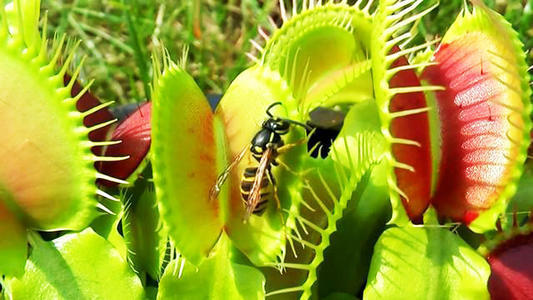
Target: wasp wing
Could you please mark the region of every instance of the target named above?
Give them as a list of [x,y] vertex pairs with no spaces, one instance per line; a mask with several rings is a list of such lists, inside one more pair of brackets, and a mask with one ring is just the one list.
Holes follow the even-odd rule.
[[245,220],[247,220],[253,212],[261,199],[261,191],[263,179],[265,176],[267,170],[271,163],[273,156],[273,148],[267,147],[262,156],[257,169],[252,187],[248,198],[246,202],[246,211]]
[[217,178],[215,185],[214,184],[210,190],[210,200],[213,200],[217,198],[222,186],[227,179],[234,167],[238,165],[248,151],[250,146],[246,146],[232,161]]

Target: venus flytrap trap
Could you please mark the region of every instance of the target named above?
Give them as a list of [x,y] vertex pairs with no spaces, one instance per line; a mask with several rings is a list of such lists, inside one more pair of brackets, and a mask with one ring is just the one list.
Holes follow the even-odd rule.
[[374,36],[371,43],[371,51],[373,78],[376,105],[378,106],[381,123],[381,130],[387,142],[387,151],[385,158],[390,169],[388,181],[393,209],[392,221],[401,224],[407,222],[407,216],[415,222],[421,222],[422,214],[428,205],[431,191],[431,177],[432,171],[430,134],[426,100],[423,92],[443,88],[436,86],[422,86],[417,78],[415,70],[430,64],[410,65],[405,57],[436,43],[432,42],[403,49],[399,48],[401,44],[407,44],[409,40],[413,38],[411,27],[423,16],[431,11],[435,6],[429,8],[422,12],[416,12],[410,15],[420,5],[421,1],[380,1],[377,8],[373,30]]
[[490,265],[491,271],[491,275],[488,282],[488,288],[492,299],[524,299],[531,298],[533,294],[532,286],[533,280],[531,261],[526,258],[531,256],[533,249],[533,240],[531,216],[525,218],[517,213],[510,215],[500,219],[504,224],[499,223],[497,234],[486,235],[486,241],[482,243],[478,250],[487,260]]
[[[441,216],[464,222],[474,231],[481,232],[493,229],[498,216],[504,212],[510,199],[515,193],[526,157],[531,127],[530,115],[531,111],[528,68],[522,46],[517,34],[503,18],[490,10],[481,1],[471,1],[475,4],[471,12],[467,8],[458,18],[443,38],[441,45],[434,55],[435,59],[439,64],[428,68],[422,77],[430,82],[445,86],[447,90],[435,93],[441,121],[442,155],[438,182],[432,202]],[[457,173],[464,175],[452,176]]]
[[[91,143],[86,138],[88,131],[81,123],[83,116],[76,111],[75,106],[76,98],[70,98],[70,85],[62,86],[63,75],[66,71],[66,65],[56,74],[57,60],[61,54],[64,37],[50,55],[47,45],[47,38],[38,36],[37,21],[31,18],[39,18],[35,13],[35,3],[18,1],[13,4],[13,8],[19,17],[15,20],[21,24],[8,24],[3,2],[0,9],[3,23],[1,30],[2,41],[3,75],[2,81],[5,86],[2,96],[2,110],[5,127],[5,135],[13,147],[4,148],[4,156],[13,158],[3,164],[2,186],[12,197],[11,209],[18,209],[18,213],[39,229],[83,228],[90,217],[90,207],[97,205],[94,196],[96,189],[91,182],[96,177],[91,165],[92,156],[87,146]],[[16,176],[17,171],[34,167],[31,176]],[[66,170],[61,169],[64,164],[77,175],[74,179],[68,177]],[[30,90],[20,88],[19,82],[24,82],[36,88]],[[61,144],[55,143],[55,138],[59,135],[65,141]],[[34,24],[36,28],[24,27],[26,17],[29,24]],[[24,116],[34,116],[35,123],[27,121]],[[53,186],[60,182],[70,183],[58,188]],[[48,122],[49,115],[57,118],[57,122]],[[38,127],[43,131],[34,137],[35,131]],[[30,163],[32,155],[36,155],[35,162]],[[24,114],[19,113],[25,110]]]
[[[281,260],[285,254],[285,239],[283,225],[293,221],[287,219],[285,209],[289,209],[289,203],[284,200],[290,192],[281,184],[277,186],[281,210],[276,209],[277,203],[274,197],[270,199],[265,213],[261,216],[252,215],[246,224],[242,222],[245,214],[240,188],[241,179],[246,168],[257,163],[248,151],[240,162],[229,174],[225,208],[227,221],[226,227],[228,236],[232,239],[235,246],[239,249],[256,265],[278,261],[278,256]],[[257,67],[252,67],[244,72],[231,84],[217,108],[216,112],[224,126],[227,138],[228,160],[229,162],[245,149],[250,147],[250,142],[255,134],[261,129],[261,122],[267,119],[266,109],[270,104],[279,100],[286,99],[290,96],[286,86],[279,88],[276,84],[280,82],[279,74],[267,71]],[[272,111],[275,116],[301,121],[286,114],[287,106],[283,106]],[[286,144],[305,137],[301,132],[296,138],[292,127],[287,137],[283,137]],[[291,156],[300,151],[306,146],[301,144],[282,155],[277,159],[283,162],[282,157]],[[284,180],[273,170],[275,181]]]
[[220,148],[216,140],[220,137],[221,125],[214,117],[207,101],[191,77],[177,65],[163,52],[162,56],[154,53],[154,69],[152,127],[153,172],[159,211],[173,244],[187,261],[197,266],[207,257],[221,234],[223,223],[221,215],[223,211],[217,200],[210,199],[209,192],[214,184],[217,174],[217,152]]
[[[66,54],[62,51],[65,41],[65,36],[56,40],[53,49],[48,48],[49,41],[44,34],[40,36],[38,26],[40,1],[16,1],[1,8],[3,26],[1,32],[6,75],[12,73],[22,77],[17,79],[11,75],[5,77],[4,104],[13,103],[11,109],[3,109],[6,122],[11,124],[6,130],[6,135],[14,140],[15,147],[9,147],[3,151],[27,151],[43,157],[36,159],[35,168],[40,168],[38,164],[50,165],[50,173],[45,176],[43,172],[29,172],[35,175],[24,178],[20,183],[14,176],[8,180],[17,182],[22,198],[15,200],[17,205],[37,206],[32,213],[28,213],[27,221],[39,222],[40,217],[31,214],[42,214],[46,203],[38,204],[51,196],[58,197],[53,201],[68,206],[70,210],[63,210],[59,207],[52,209],[46,213],[48,219],[54,219],[54,223],[38,228],[43,230],[62,229],[82,229],[91,218],[90,207],[96,205],[94,194],[107,195],[96,188],[93,183],[94,178],[103,178],[114,181],[121,181],[95,171],[92,167],[93,162],[125,159],[121,157],[109,157],[93,155],[89,150],[93,147],[110,145],[117,142],[97,141],[88,140],[87,135],[114,122],[113,120],[102,123],[94,123],[88,128],[84,127],[82,121],[96,112],[107,107],[109,103],[99,104],[80,113],[76,110],[76,106],[88,88],[81,89],[79,93],[71,94],[82,66],[75,66],[73,75],[64,86],[63,80],[74,56],[75,48]],[[21,89],[15,82],[25,82],[43,90],[38,93],[40,100],[35,100],[30,90]],[[27,122],[23,117],[29,115],[38,110],[40,118],[32,118],[35,122]],[[9,162],[12,166],[23,161],[24,155],[22,154]],[[19,115],[14,113],[18,106],[29,111]],[[55,135],[59,134],[65,143],[54,143]],[[38,124],[49,123],[47,117],[53,118],[57,121],[52,123],[47,127]],[[47,129],[41,134],[29,133],[37,128]],[[52,185],[65,181],[69,183],[56,189]],[[65,163],[69,169],[61,163],[63,159],[76,161],[72,164]],[[24,192],[26,184],[33,185],[34,190]],[[66,216],[60,217],[53,214],[56,209]],[[10,19],[6,12],[9,7],[12,12]],[[59,66],[58,62],[64,56],[63,66]],[[8,130],[17,130],[17,134],[13,134]],[[29,77],[29,81],[23,81],[24,77]],[[24,142],[24,136],[31,137]],[[46,18],[43,30],[46,31]],[[12,99],[22,99],[18,101],[9,101]],[[39,197],[33,192],[40,192]],[[38,202],[32,204],[32,199]],[[45,223],[50,221],[41,220]]]
[[[158,297],[164,297],[179,290],[185,295],[198,298],[215,297],[221,293],[214,289],[204,288],[190,288],[191,283],[199,287],[210,282],[214,286],[222,285],[228,294],[244,299],[261,298],[264,281],[260,272],[256,269],[231,262],[231,244],[222,230],[228,231],[223,218],[227,216],[231,206],[220,202],[217,197],[213,198],[211,192],[217,177],[217,169],[223,169],[226,162],[223,126],[217,115],[213,115],[207,101],[192,79],[163,52],[162,56],[154,53],[154,80],[152,124],[154,180],[161,219],[168,233],[172,245],[171,260],[163,275]],[[244,282],[252,277],[258,279],[243,285],[254,285],[243,292],[238,284]],[[219,198],[226,197],[225,188],[219,194]]]
[[[421,75],[430,86],[425,90],[427,98],[438,110],[426,110],[432,120],[438,119],[433,114],[439,114],[437,127],[425,126],[426,130],[431,132],[432,141],[439,143],[437,147],[416,141],[409,144],[422,148],[441,149],[433,154],[433,179],[426,177],[430,184],[421,185],[423,189],[432,188],[422,197],[404,191],[393,182],[392,186],[403,198],[409,217],[417,221],[408,211],[418,201],[436,207],[426,211],[423,207],[418,213],[425,213],[423,228],[402,227],[386,230],[376,245],[364,298],[371,299],[394,296],[405,292],[412,297],[456,297],[487,298],[488,265],[469,245],[443,228],[438,228],[437,216],[463,222],[475,231],[482,232],[495,228],[496,218],[502,214],[515,191],[517,182],[522,171],[529,138],[530,91],[528,85],[527,67],[519,40],[506,21],[478,1],[473,1],[472,12],[467,7],[447,33],[433,56],[434,61],[427,64]],[[407,281],[400,279],[408,277],[418,284],[411,289]],[[412,250],[415,245],[426,248],[420,253]],[[422,280],[430,275],[433,280]],[[390,7],[400,4],[389,2]],[[403,246],[411,249],[404,253]],[[381,12],[388,9],[384,4]],[[381,92],[386,99],[387,93]],[[396,170],[397,179],[401,178]],[[386,105],[381,111],[387,111]],[[422,113],[422,109],[413,112]]]
[[[109,242],[87,229],[82,233],[72,233],[50,242],[45,241],[34,231],[83,230],[98,214],[97,207],[108,212],[105,204],[98,203],[97,195],[102,196],[102,202],[116,199],[96,187],[95,182],[98,178],[120,182],[124,182],[96,171],[93,166],[95,162],[125,159],[94,154],[90,149],[117,143],[90,139],[89,134],[111,124],[114,120],[101,123],[93,121],[89,128],[83,123],[96,112],[107,107],[109,103],[87,107],[80,113],[76,106],[88,88],[72,92],[82,66],[74,66],[73,76],[64,83],[66,73],[73,59],[75,48],[64,54],[65,35],[56,40],[52,49],[46,36],[46,18],[43,22],[43,35],[38,31],[40,1],[15,1],[8,4],[0,1],[0,80],[2,87],[0,94],[0,114],[2,118],[2,134],[7,146],[2,148],[2,155],[8,159],[3,160],[0,172],[3,234],[9,240],[3,249],[1,273],[5,276],[2,280],[3,295],[12,298],[31,298],[114,297],[124,294],[133,299],[141,299],[145,293],[139,280]],[[97,271],[113,273],[114,278],[102,280]]]
[[490,274],[489,264],[473,249],[457,235],[445,228],[426,226],[424,227],[397,227],[386,230],[380,237],[374,248],[371,267],[368,276],[368,282],[363,297],[367,299],[382,299],[386,298],[409,299],[488,299],[487,281]]
[[[115,161],[105,161],[99,162],[96,166],[97,170],[109,176],[130,182],[135,181],[140,173],[144,170],[149,161],[149,151],[151,143],[151,101],[141,105],[116,127],[112,131],[110,141],[121,141],[114,144],[107,145],[103,150],[106,156],[117,157],[127,157],[126,159]],[[99,183],[105,186],[117,186],[119,183],[102,180]]]
[[[393,204],[400,198],[411,221],[420,222],[422,214],[430,204],[435,206],[440,216],[464,222],[477,231],[489,230],[516,189],[516,183],[521,173],[529,138],[530,120],[529,90],[524,55],[516,35],[505,21],[478,1],[474,1],[474,8],[471,14],[466,7],[464,14],[451,27],[434,55],[434,61],[409,66],[399,61],[403,55],[409,55],[437,41],[403,50],[396,47],[411,36],[408,26],[430,9],[402,20],[400,17],[417,8],[418,2],[381,1],[378,7],[375,30],[377,38],[373,40],[373,72],[377,103],[379,107],[385,136],[391,146],[390,164],[395,170],[390,179]],[[422,72],[425,82],[421,87],[415,73],[405,74],[410,69],[420,71],[421,66],[426,68]],[[493,48],[484,49],[474,46],[482,41],[496,43]],[[428,106],[421,92],[425,92],[432,106]],[[413,151],[418,151],[417,159],[413,160]],[[397,81],[405,81],[401,86],[394,86]],[[436,127],[429,123],[436,118]],[[467,149],[465,154],[461,153],[460,148]],[[401,223],[400,216],[393,218]],[[449,74],[453,71],[457,72],[455,76]],[[408,75],[413,78],[409,84]],[[418,124],[414,129],[407,129]],[[397,213],[403,210],[395,209]]]
[[[61,38],[54,49],[49,49],[45,34],[40,35],[38,28],[40,1],[16,1],[7,6],[3,0],[0,4],[0,62],[2,89],[0,96],[0,112],[3,122],[3,138],[8,147],[2,147],[2,155],[8,159],[3,161],[0,173],[0,184],[2,188],[2,205],[5,218],[5,235],[13,237],[11,247],[18,246],[18,256],[4,261],[21,262],[16,270],[12,267],[1,271],[6,275],[19,275],[26,255],[25,229],[38,230],[80,230],[86,227],[97,212],[95,208],[100,205],[96,200],[96,195],[101,193],[94,184],[96,178],[105,176],[95,171],[92,165],[95,161],[107,159],[92,154],[89,150],[100,142],[89,141],[87,134],[106,124],[97,124],[89,128],[84,127],[82,122],[84,117],[105,106],[100,106],[84,113],[79,113],[76,109],[76,103],[85,91],[71,97],[71,90],[81,67],[75,67],[73,79],[63,86],[63,78],[73,58],[73,51],[66,58],[63,67],[58,67],[58,59],[63,55],[62,48],[65,37]],[[11,14],[5,12],[9,7]]]
[[531,170],[528,162],[525,165],[525,171],[519,183],[517,193],[512,199],[508,206],[507,213],[501,216],[496,223],[497,230],[485,233],[480,239],[480,245],[476,250],[487,259],[491,269],[491,273],[488,282],[488,288],[491,295],[491,299],[523,299],[531,298],[533,295],[532,285],[533,281],[532,270],[529,259],[525,259],[531,256],[532,245],[531,198],[528,196],[531,179]]
[[[135,183],[134,187],[125,192],[123,214],[121,221],[124,240],[127,250],[127,257],[129,263],[146,286],[148,276],[155,281],[161,278],[167,246],[168,237],[167,232],[160,219],[154,192],[153,183],[147,181],[143,178],[139,178]],[[142,176],[146,178],[150,176],[151,169],[148,167]]]
[[298,10],[298,5],[293,1],[292,6],[292,17],[284,8],[282,16],[284,20],[283,26],[273,33],[272,37],[268,38],[264,49],[260,50],[262,54],[260,65],[278,72],[290,88],[294,98],[300,100],[304,115],[309,113],[311,107],[324,105],[332,107],[336,104],[347,102],[355,102],[372,99],[372,91],[370,73],[370,67],[367,55],[372,25],[369,9],[371,1],[364,7],[360,0],[353,7],[343,3],[330,3],[323,5],[319,2],[310,1]]

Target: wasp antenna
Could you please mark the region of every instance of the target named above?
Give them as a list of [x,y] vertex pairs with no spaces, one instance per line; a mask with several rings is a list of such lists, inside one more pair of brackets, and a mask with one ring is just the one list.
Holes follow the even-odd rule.
[[313,129],[313,128],[306,124],[296,121],[288,119],[280,119],[282,120],[293,124],[298,125],[306,129],[307,130],[312,131]]
[[[290,123],[301,126],[310,131],[314,129],[309,126],[303,123],[289,119],[281,118],[278,119],[288,122],[289,123]],[[270,111],[272,108],[278,105],[282,105],[282,102],[278,101],[273,103],[267,108],[266,113],[270,118],[274,118],[274,117]]]
[[278,101],[279,102],[275,102],[273,103],[267,108],[266,113],[270,118],[273,118],[273,116],[270,112],[270,110],[274,107],[278,105],[281,105],[282,103]]

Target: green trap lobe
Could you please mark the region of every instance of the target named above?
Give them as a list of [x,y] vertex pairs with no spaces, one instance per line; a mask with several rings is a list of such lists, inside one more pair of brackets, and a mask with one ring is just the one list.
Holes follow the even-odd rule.
[[213,129],[213,115],[206,99],[192,78],[176,66],[171,66],[155,81],[152,117],[152,143],[154,180],[161,217],[169,230],[169,234],[177,249],[183,256],[194,264],[198,264],[206,257],[218,238],[222,228],[218,201],[212,198],[210,192],[215,183],[217,175],[217,167],[216,150]]
[[81,137],[76,131],[81,121],[69,116],[67,111],[76,109],[62,102],[63,98],[43,82],[48,79],[32,71],[30,67],[16,58],[0,51],[0,81],[2,85],[0,92],[0,111],[2,139],[8,147],[1,147],[0,156],[10,158],[4,160],[0,169],[0,181],[12,196],[16,204],[26,216],[31,226],[45,230],[55,228],[78,229],[83,228],[93,212],[87,209],[96,202],[92,198],[96,190],[91,181],[94,177],[90,162],[85,160],[88,150],[80,146]]

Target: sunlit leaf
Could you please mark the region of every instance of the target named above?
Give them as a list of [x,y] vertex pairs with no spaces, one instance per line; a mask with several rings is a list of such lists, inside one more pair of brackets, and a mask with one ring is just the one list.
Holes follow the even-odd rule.
[[37,235],[33,237],[33,248],[29,259],[26,264],[25,274],[19,279],[11,278],[5,281],[7,294],[13,299],[93,299],[97,298],[106,299],[144,299],[144,291],[139,279],[111,244],[95,233],[90,228],[80,233],[65,235],[51,242],[41,241]]
[[203,264],[197,268],[189,263],[187,263],[182,267],[179,260],[173,260],[167,267],[160,283],[157,299],[173,299],[177,297],[185,299],[209,299],[220,300],[225,299],[229,300],[238,299],[264,299],[264,286],[265,282],[264,277],[258,269],[248,266],[237,264],[232,262],[230,253],[228,250],[228,242],[227,237],[222,237],[213,256],[205,260]]
[[490,269],[487,262],[458,236],[443,228],[405,227],[407,228],[391,228],[384,232],[376,244],[368,278],[368,283],[364,293],[364,299],[488,299],[487,281],[490,274]]

